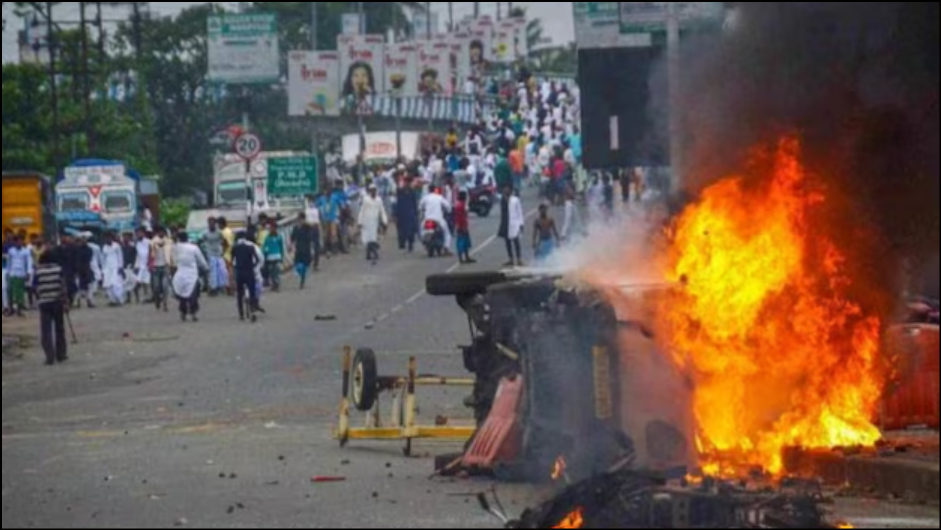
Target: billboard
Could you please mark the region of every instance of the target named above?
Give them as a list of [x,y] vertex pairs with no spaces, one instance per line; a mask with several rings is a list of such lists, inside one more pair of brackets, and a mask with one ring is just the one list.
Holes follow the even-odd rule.
[[316,52],[296,51],[290,53],[288,62],[289,78],[288,92],[289,98],[289,116],[338,116],[340,112],[340,55],[336,52]]
[[451,45],[447,42],[422,42],[419,47],[418,59],[419,75],[418,91],[422,95],[445,95],[450,93],[452,75],[451,64]]
[[512,20],[507,20],[499,23],[495,29],[493,40],[493,62],[500,64],[507,64],[515,61],[516,41],[516,23]]
[[250,84],[273,83],[280,81],[280,61],[277,19],[274,14],[224,14],[210,16],[207,20],[208,46],[208,72],[207,77],[210,82],[232,84]]
[[667,22],[671,16],[676,17],[683,28],[706,24],[721,23],[724,17],[724,4],[716,2],[573,2],[576,38],[579,49],[594,49],[624,47],[650,47],[653,42],[652,34],[666,32]]
[[338,40],[338,52],[340,56],[340,69],[341,81],[340,88],[341,110],[343,114],[371,114],[366,98],[357,102],[357,95],[367,96],[374,95],[380,92],[384,87],[385,38],[381,35],[339,35]]
[[464,87],[467,80],[473,76],[473,70],[471,66],[471,53],[470,48],[472,40],[469,32],[454,33],[451,43],[451,50],[452,70],[454,73],[456,84],[456,88],[458,92],[464,92]]
[[403,96],[418,96],[419,66],[418,48],[415,43],[400,43],[387,45],[385,49],[385,74],[384,91],[391,92],[398,88]]

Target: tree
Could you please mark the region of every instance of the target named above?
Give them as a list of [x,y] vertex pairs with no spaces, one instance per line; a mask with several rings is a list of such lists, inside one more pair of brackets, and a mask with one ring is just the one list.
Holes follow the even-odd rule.
[[[544,27],[540,18],[535,18],[527,22],[526,32],[526,36],[529,50],[535,50],[542,44],[544,37]],[[526,18],[528,13],[527,7],[515,7],[510,13],[510,18]]]

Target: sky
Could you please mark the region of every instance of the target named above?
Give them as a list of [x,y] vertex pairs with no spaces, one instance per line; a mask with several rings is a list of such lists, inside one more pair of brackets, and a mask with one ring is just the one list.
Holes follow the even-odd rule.
[[[561,44],[574,41],[574,27],[572,2],[514,2],[514,6],[528,7],[530,16],[541,18],[545,29],[545,36],[551,38],[554,44]],[[22,28],[22,24],[12,13],[12,2],[4,3],[3,12],[4,22],[2,56],[4,63],[15,61],[18,55],[16,32]],[[151,10],[162,15],[172,15],[187,7],[204,3],[206,2],[152,2]],[[455,19],[462,18],[473,13],[473,2],[454,2]],[[440,13],[441,24],[445,23],[447,16],[447,2],[432,2],[432,11]],[[482,14],[496,15],[496,2],[481,2]],[[77,11],[76,7],[67,2],[63,9],[70,11]],[[225,4],[238,2],[220,2]],[[505,13],[507,4],[503,4]]]

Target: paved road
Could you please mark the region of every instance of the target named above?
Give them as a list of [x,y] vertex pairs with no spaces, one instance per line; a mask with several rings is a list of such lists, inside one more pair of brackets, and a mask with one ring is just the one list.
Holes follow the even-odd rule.
[[[480,484],[427,480],[433,469],[433,456],[453,448],[417,444],[417,458],[405,459],[398,444],[359,443],[344,451],[331,439],[340,393],[339,361],[343,345],[373,347],[381,353],[380,372],[404,372],[408,357],[394,352],[420,351],[421,372],[465,375],[455,346],[468,340],[466,320],[453,300],[424,296],[425,276],[458,268],[453,261],[402,255],[388,240],[384,262],[373,268],[357,255],[328,262],[303,293],[292,278],[283,293],[266,297],[267,318],[255,325],[237,323],[234,301],[225,298],[207,300],[200,324],[182,324],[175,313],[163,314],[143,306],[75,312],[74,321],[81,342],[68,365],[51,369],[40,367],[40,353],[32,349],[23,360],[4,362],[2,398],[3,430],[3,527],[100,526],[165,527],[183,519],[192,527],[498,527],[465,497],[451,496],[482,488]],[[422,417],[465,417],[463,390],[420,394]],[[505,262],[502,241],[492,242],[497,219],[476,221],[473,231],[482,270]],[[321,475],[346,476],[345,484],[311,485],[310,478]],[[4,334],[29,323],[4,321]],[[315,322],[316,315],[335,315],[335,322]]]
[[[481,512],[465,494],[491,488],[489,482],[430,480],[434,455],[455,451],[447,445],[417,444],[415,458],[404,458],[399,444],[359,443],[342,451],[331,438],[340,394],[339,360],[343,345],[373,348],[380,352],[380,372],[405,372],[408,351],[420,351],[420,372],[465,375],[455,346],[468,340],[466,321],[453,300],[428,297],[422,291],[426,275],[456,269],[453,262],[406,255],[387,247],[384,262],[373,268],[358,256],[327,262],[307,290],[299,293],[290,279],[284,293],[266,298],[268,317],[256,325],[239,324],[231,299],[207,300],[200,324],[181,324],[175,314],[162,314],[141,306],[78,312],[73,316],[80,341],[68,365],[51,369],[41,367],[41,354],[30,348],[22,359],[4,357],[2,399],[2,527],[167,527],[179,523],[187,527],[422,528],[498,528],[499,523]],[[883,510],[869,502],[844,508],[848,517],[912,527],[914,521],[938,521],[937,508]],[[420,393],[421,417],[466,417],[461,390]],[[486,244],[496,230],[496,219],[476,222],[474,229],[481,271],[506,261],[501,241]],[[500,485],[500,496],[510,511],[518,513],[548,490]],[[34,323],[4,320],[4,335],[33,328]],[[341,475],[347,482],[328,485],[311,485],[312,476]],[[316,315],[336,315],[335,322],[315,322]]]

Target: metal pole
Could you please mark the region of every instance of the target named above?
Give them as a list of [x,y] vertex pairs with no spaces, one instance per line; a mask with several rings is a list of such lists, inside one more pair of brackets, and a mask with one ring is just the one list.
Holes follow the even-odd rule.
[[[319,163],[320,159],[320,134],[314,117],[311,117],[311,153],[318,162],[317,165],[318,171],[317,180],[318,184],[321,182],[319,173],[321,169],[322,164]],[[318,51],[319,23],[319,9],[318,2],[311,2],[311,51]]]
[[427,26],[427,40],[431,41],[432,37],[432,30],[431,7],[431,2],[425,2],[425,6]]
[[105,41],[105,35],[103,23],[102,8],[102,2],[96,2],[96,7],[97,11],[96,18],[96,24],[99,33],[98,40],[98,49],[99,59],[101,62],[101,68],[104,69],[106,60]]
[[396,102],[396,134],[397,156],[396,165],[401,161],[403,155],[402,142],[402,95],[400,90],[395,94]]
[[474,18],[479,20],[480,16],[480,2],[474,2]]
[[454,26],[454,5],[453,1],[448,3],[449,23],[449,32],[454,32],[455,27]]
[[502,2],[496,2],[497,8],[497,19],[498,21],[502,20],[502,9],[503,5]]
[[53,14],[53,2],[46,2],[47,28],[47,43],[49,51],[51,89],[51,95],[53,111],[53,129],[52,133],[53,139],[52,163],[56,172],[59,170],[60,156],[59,115],[59,108],[57,80],[56,48],[57,44],[54,31]]
[[668,36],[668,64],[670,112],[669,120],[670,136],[670,154],[672,174],[671,185],[671,191],[675,192],[679,190],[683,170],[681,125],[678,112],[680,95],[680,25],[675,3],[669,1],[667,26]]
[[508,2],[508,17],[512,18],[513,8],[513,2]]
[[357,2],[358,6],[358,13],[360,24],[360,34],[366,34],[367,30],[367,26],[365,18],[364,2]]
[[86,2],[79,2],[80,11],[81,37],[83,73],[83,90],[82,95],[84,110],[84,126],[89,152],[93,151],[92,141],[91,122],[90,92],[88,35],[86,26],[87,22]]

